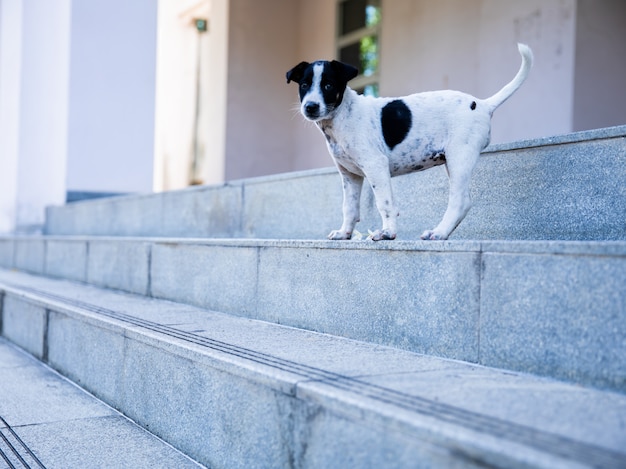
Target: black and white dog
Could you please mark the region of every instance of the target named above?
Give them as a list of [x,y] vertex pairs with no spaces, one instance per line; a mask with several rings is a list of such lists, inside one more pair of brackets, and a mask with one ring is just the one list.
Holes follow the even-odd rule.
[[469,188],[471,176],[481,151],[488,145],[490,138],[490,123],[493,112],[519,88],[526,78],[532,65],[533,57],[531,49],[523,44],[517,44],[523,64],[514,79],[497,93],[486,99],[479,99],[464,93],[449,90],[419,93],[400,98],[376,98],[359,95],[346,84],[359,73],[355,67],[336,61],[302,62],[286,73],[287,82],[294,81],[299,84],[300,110],[306,119],[315,122],[326,138],[327,146],[343,179],[343,223],[340,229],[331,232],[327,238],[335,240],[350,239],[360,216],[360,197],[363,179],[368,178],[384,226],[369,237],[374,240],[391,240],[396,238],[398,212],[392,194],[391,177],[430,168],[437,165],[446,164],[450,185],[448,205],[442,220],[434,229],[425,231],[420,238],[427,240],[445,240],[464,218],[471,207]]

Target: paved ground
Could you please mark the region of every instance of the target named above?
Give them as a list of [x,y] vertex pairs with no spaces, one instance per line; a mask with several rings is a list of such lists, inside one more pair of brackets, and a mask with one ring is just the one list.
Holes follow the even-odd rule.
[[144,430],[108,406],[87,393],[0,337],[0,468],[60,468],[64,469],[119,468],[195,468],[202,467],[159,439]]

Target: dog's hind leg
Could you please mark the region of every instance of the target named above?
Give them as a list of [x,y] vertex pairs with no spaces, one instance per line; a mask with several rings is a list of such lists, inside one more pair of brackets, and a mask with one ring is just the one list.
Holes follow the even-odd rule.
[[363,182],[363,177],[349,172],[344,168],[338,165],[339,171],[342,178],[343,198],[343,204],[342,208],[343,216],[343,222],[341,228],[333,231],[328,235],[328,239],[333,240],[346,240],[351,239],[354,228],[360,217],[360,199]]
[[366,176],[372,188],[374,195],[377,209],[381,217],[383,226],[381,230],[376,230],[367,238],[374,241],[389,240],[395,240],[397,232],[397,218],[399,214],[393,198],[391,181],[388,166],[381,166],[375,169],[377,170],[367,172]]
[[470,184],[472,173],[479,156],[480,152],[469,148],[462,148],[455,151],[449,150],[446,153],[446,167],[449,178],[449,194],[448,205],[444,215],[440,223],[434,229],[425,231],[421,236],[421,239],[428,240],[446,240],[466,216],[471,207]]

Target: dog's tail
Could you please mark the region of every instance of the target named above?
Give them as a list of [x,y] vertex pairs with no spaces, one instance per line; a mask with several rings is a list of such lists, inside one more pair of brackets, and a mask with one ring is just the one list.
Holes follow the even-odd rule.
[[532,66],[533,62],[533,53],[529,46],[518,42],[518,49],[522,57],[522,63],[520,68],[513,80],[492,96],[484,100],[491,109],[492,112],[503,103],[520,87],[527,77]]

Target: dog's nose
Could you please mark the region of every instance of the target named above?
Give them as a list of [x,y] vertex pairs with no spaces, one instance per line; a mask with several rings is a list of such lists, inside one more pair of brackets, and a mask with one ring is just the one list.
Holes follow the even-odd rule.
[[311,117],[315,117],[318,115],[320,107],[318,103],[313,102],[310,102],[306,103],[304,108],[306,115]]

